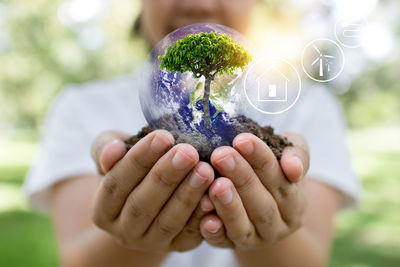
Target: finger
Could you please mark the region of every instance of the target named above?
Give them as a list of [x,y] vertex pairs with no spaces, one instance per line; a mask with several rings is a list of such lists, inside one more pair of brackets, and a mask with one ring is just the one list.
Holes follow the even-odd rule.
[[96,193],[94,205],[93,219],[97,225],[108,225],[108,223],[114,221],[119,214],[129,194],[132,190],[143,178],[150,170],[157,161],[171,146],[173,142],[173,138],[171,134],[165,131],[158,130],[151,133],[142,139],[126,153],[126,155],[119,161],[115,165],[104,177],[101,182]]
[[172,250],[177,251],[191,250],[199,245],[203,239],[200,230],[200,223],[204,216],[208,214],[215,209],[207,195],[203,195],[201,200],[195,211],[191,216],[188,222],[183,229],[173,240],[171,244]]
[[287,133],[281,135],[287,137],[289,141],[293,144],[293,146],[285,148],[282,154],[282,157],[280,163],[282,169],[289,181],[293,182],[297,182],[301,180],[305,175],[308,170],[309,166],[309,151],[307,143],[302,136],[294,133]]
[[229,240],[226,236],[224,228],[222,221],[218,216],[214,214],[209,214],[211,215],[207,215],[201,220],[200,225],[201,234],[206,241],[206,242],[213,246],[219,247],[222,248],[233,248],[234,246],[231,240]]
[[114,164],[124,156],[127,150],[123,141],[130,136],[125,133],[114,131],[109,130],[102,133],[94,140],[91,149],[91,155],[96,164],[99,173],[103,174],[110,170]]
[[[150,240],[156,240],[162,237],[162,242],[169,243],[173,238],[179,234],[188,222],[192,214],[198,205],[202,197],[210,185],[214,178],[214,172],[211,166],[207,163],[203,162],[199,162],[196,166],[179,186],[162,209],[144,237]],[[192,228],[188,228],[185,230],[192,230]]]
[[274,189],[279,188],[279,186],[288,184],[286,180],[278,179],[279,178],[285,178],[281,170],[279,163],[276,158],[272,151],[264,141],[252,134],[248,133],[242,133],[235,137],[233,141],[233,146],[242,156],[250,165],[258,176],[263,182],[267,182],[269,186],[268,189],[272,188]]
[[211,186],[209,190],[209,195],[211,200],[215,206],[217,215],[222,221],[225,227],[227,237],[238,247],[245,245],[247,246],[254,245],[259,241],[255,229],[248,216],[241,199],[230,179],[224,178],[218,178]]
[[[142,236],[147,230],[152,222],[178,186],[198,162],[199,156],[195,148],[187,144],[179,144],[175,146],[158,161],[142,181],[132,192],[127,199],[120,216],[120,222],[122,226],[127,229],[132,229],[132,225],[135,225],[135,235]],[[162,225],[160,230],[168,234],[170,229],[166,228],[170,225]]]
[[[261,233],[267,232],[271,225],[275,225],[278,224],[280,216],[277,205],[273,197],[260,180],[250,165],[236,150],[231,147],[220,147],[215,150],[211,156],[211,161],[219,173],[224,176],[229,178],[232,182],[240,197],[243,203],[245,210],[257,229]],[[265,207],[265,203],[269,203],[267,211],[264,211]],[[267,219],[266,216],[270,216]]]
[[208,213],[215,210],[215,207],[211,201],[208,195],[204,195],[201,200],[200,203],[200,208],[206,213]]
[[259,138],[251,134],[246,133],[238,135],[234,140],[233,145],[235,148],[250,165],[263,185],[265,186],[273,197],[277,204],[281,217],[286,224],[290,226],[297,225],[299,220],[299,216],[304,213],[305,203],[305,198],[302,190],[299,189],[297,184],[289,182],[285,176],[281,168],[279,163],[274,155],[267,145]]

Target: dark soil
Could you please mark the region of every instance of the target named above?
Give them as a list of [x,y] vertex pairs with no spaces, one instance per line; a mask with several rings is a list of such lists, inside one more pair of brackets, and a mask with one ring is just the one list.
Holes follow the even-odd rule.
[[[269,147],[272,151],[278,160],[280,160],[283,151],[286,146],[292,146],[292,143],[288,141],[286,137],[283,137],[274,133],[274,129],[269,126],[262,127],[257,123],[249,118],[245,118],[241,123],[242,129],[246,129],[245,132],[251,133],[255,135],[265,142]],[[128,149],[135,145],[140,139],[146,136],[150,132],[155,131],[151,127],[147,126],[143,127],[139,133],[125,140]],[[182,143],[182,139],[181,141],[178,132],[172,132],[173,135],[176,141],[175,144]],[[199,158],[203,161],[209,162],[209,156]]]

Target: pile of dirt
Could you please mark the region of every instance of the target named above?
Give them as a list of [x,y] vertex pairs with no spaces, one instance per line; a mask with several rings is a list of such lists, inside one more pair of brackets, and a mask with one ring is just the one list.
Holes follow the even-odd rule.
[[[258,123],[246,117],[243,116],[239,117],[241,129],[244,129],[239,132],[246,132],[251,133],[255,135],[265,142],[272,151],[278,160],[280,160],[283,152],[284,148],[288,146],[292,146],[292,142],[289,142],[287,138],[276,134],[274,134],[274,130],[272,127],[268,126],[261,127]],[[128,149],[135,145],[140,139],[144,137],[148,134],[155,130],[148,126],[141,128],[138,134],[132,136],[125,141]],[[175,139],[175,144],[182,142],[179,136],[179,132],[176,131],[172,132]],[[204,161],[209,162],[210,155],[207,155],[199,158]]]

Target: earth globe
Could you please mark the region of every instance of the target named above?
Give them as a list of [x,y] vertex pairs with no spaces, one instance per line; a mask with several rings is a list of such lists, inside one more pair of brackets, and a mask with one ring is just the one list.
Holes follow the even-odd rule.
[[150,127],[154,129],[165,129],[173,134],[177,143],[188,143],[192,145],[198,150],[200,157],[207,158],[216,147],[227,145],[231,145],[234,138],[238,134],[249,130],[245,123],[248,118],[244,115],[249,107],[243,92],[243,83],[245,68],[237,68],[227,73],[217,73],[209,86],[208,113],[204,109],[204,97],[207,80],[204,76],[196,75],[190,71],[183,72],[167,70],[161,67],[162,58],[167,53],[169,48],[187,36],[202,33],[217,33],[228,37],[236,44],[246,48],[246,42],[243,36],[235,30],[221,25],[209,23],[201,23],[186,26],[173,31],[160,41],[152,50],[143,70],[142,77],[143,83],[139,92],[141,107],[144,115]]

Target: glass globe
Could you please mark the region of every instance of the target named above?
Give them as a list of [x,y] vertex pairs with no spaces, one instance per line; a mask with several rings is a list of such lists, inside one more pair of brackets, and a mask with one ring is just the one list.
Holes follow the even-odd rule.
[[233,138],[240,133],[249,131],[243,123],[246,119],[244,115],[249,107],[243,91],[243,84],[244,74],[240,69],[232,74],[217,74],[211,85],[209,106],[212,127],[205,127],[202,101],[205,77],[195,78],[191,72],[182,73],[174,72],[169,72],[160,68],[159,56],[164,56],[169,46],[173,45],[178,40],[182,39],[189,34],[215,32],[228,34],[237,43],[246,47],[246,43],[242,35],[232,29],[221,25],[208,23],[190,25],[180,28],[169,34],[154,47],[146,63],[142,76],[143,83],[140,90],[140,102],[143,113],[150,127],[154,129],[164,129],[170,131],[174,136],[177,143],[189,143],[197,149],[202,158],[207,158],[216,147],[232,144]]

